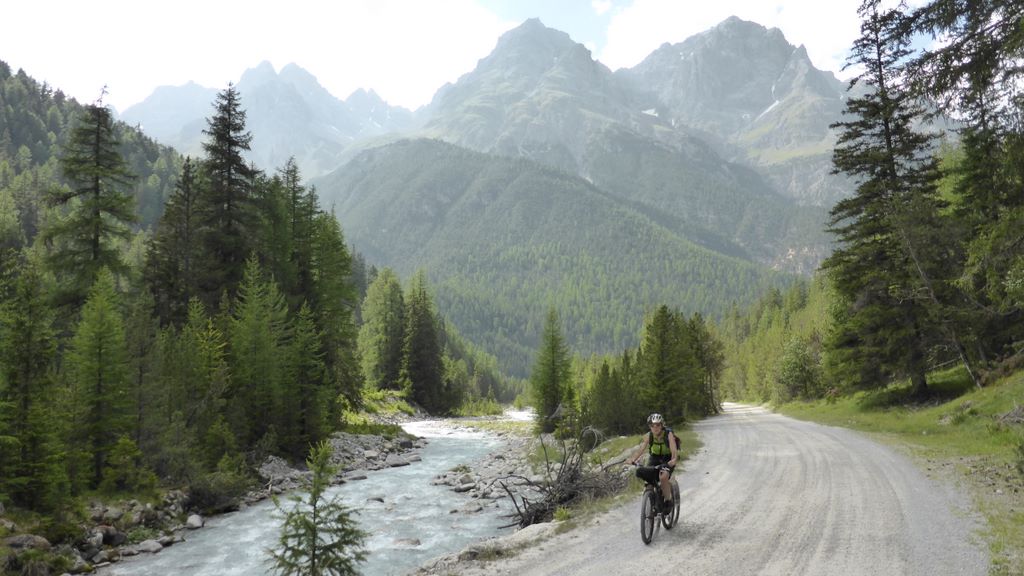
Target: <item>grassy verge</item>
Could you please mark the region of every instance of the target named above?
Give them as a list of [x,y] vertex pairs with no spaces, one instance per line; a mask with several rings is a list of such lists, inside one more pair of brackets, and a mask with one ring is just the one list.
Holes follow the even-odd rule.
[[987,523],[983,537],[991,553],[993,575],[1024,574],[1024,481],[1021,470],[1024,466],[1024,406],[1024,372],[1019,372],[980,390],[973,388],[962,369],[930,375],[933,398],[927,402],[912,402],[907,386],[895,386],[879,391],[859,393],[832,401],[796,402],[777,406],[776,410],[789,416],[830,425],[846,427],[869,433],[875,438],[901,449],[917,461],[931,475],[944,480],[951,479],[968,492]]

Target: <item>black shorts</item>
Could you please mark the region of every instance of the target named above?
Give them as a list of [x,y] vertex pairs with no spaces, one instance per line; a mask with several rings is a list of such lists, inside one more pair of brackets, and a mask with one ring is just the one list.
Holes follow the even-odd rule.
[[658,467],[662,465],[668,466],[670,477],[675,467],[667,465],[672,456],[666,456],[650,455],[648,459],[647,466],[638,467],[635,472],[637,477],[648,483],[655,484],[659,483],[659,474]]

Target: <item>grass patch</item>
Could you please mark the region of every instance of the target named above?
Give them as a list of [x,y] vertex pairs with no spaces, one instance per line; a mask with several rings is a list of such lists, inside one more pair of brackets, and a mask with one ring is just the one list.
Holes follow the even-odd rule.
[[504,409],[499,403],[492,399],[478,399],[480,398],[466,401],[455,411],[455,416],[499,416],[504,413]]
[[468,427],[498,434],[506,434],[519,437],[525,437],[532,436],[533,428],[533,423],[529,421],[497,420],[485,420],[471,420],[459,421],[459,424]]
[[947,472],[968,491],[988,525],[983,536],[990,549],[993,575],[1024,574],[1024,481],[1021,470],[1024,466],[1024,421],[1020,404],[1024,396],[1024,372],[1019,372],[979,390],[973,386],[963,370],[955,369],[929,375],[929,384],[934,394],[925,402],[910,397],[909,385],[895,385],[880,391],[858,393],[832,401],[794,402],[778,406],[777,411],[792,417],[869,432],[875,438],[902,449],[936,473]]
[[398,424],[389,424],[377,422],[371,419],[368,415],[360,413],[344,413],[341,427],[341,431],[354,434],[379,435],[389,439],[409,436]]
[[412,415],[416,411],[407,403],[405,394],[403,392],[394,390],[364,390],[362,394],[363,406],[364,411],[371,414],[390,415],[399,414]]

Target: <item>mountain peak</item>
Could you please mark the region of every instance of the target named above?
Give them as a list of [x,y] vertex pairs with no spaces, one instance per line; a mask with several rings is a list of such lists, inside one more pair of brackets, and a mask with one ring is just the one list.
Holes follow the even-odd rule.
[[278,75],[282,78],[289,81],[306,83],[311,82],[318,83],[316,77],[311,73],[293,62],[283,67]]
[[260,64],[253,68],[247,69],[242,75],[238,84],[241,86],[246,86],[251,89],[262,84],[276,80],[277,74],[272,64],[268,61],[264,59]]
[[546,26],[537,18],[531,18],[526,20],[519,26],[508,31],[501,36],[492,55],[505,50],[515,50],[524,46],[541,47],[556,51],[560,53],[575,43],[567,33]]

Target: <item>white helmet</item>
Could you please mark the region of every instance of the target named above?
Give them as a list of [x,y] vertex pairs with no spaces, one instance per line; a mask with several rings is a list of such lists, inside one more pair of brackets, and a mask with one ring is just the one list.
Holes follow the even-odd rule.
[[653,413],[648,416],[647,420],[647,424],[664,423],[664,419],[661,414],[657,413]]

